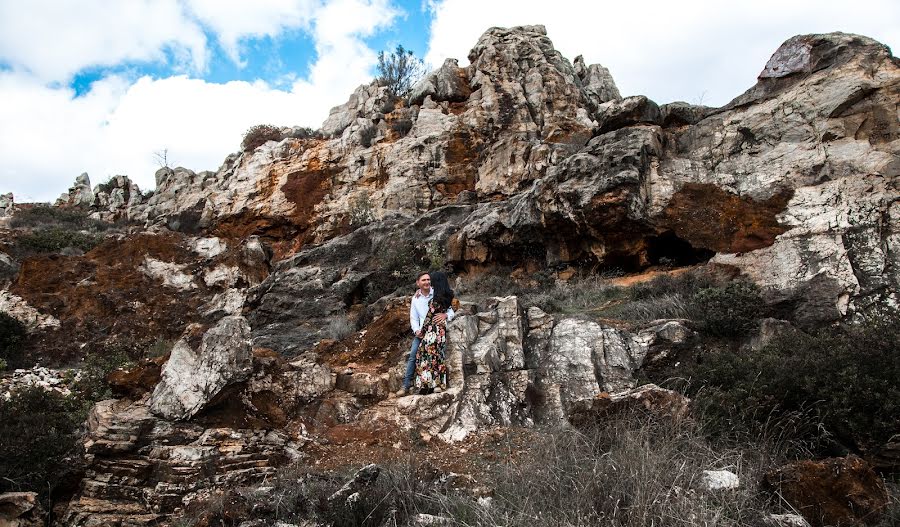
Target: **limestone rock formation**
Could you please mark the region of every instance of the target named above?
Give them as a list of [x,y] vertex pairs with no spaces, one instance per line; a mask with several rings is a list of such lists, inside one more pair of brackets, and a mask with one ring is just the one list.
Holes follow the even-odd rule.
[[[168,359],[110,376],[123,398],[94,406],[84,444],[87,470],[65,520],[67,525],[155,524],[215,486],[257,482],[310,448],[328,452],[345,432],[385,430],[453,441],[495,426],[583,426],[636,407],[677,419],[686,418],[690,400],[655,385],[638,386],[638,370],[653,357],[675,356],[696,341],[689,321],[662,320],[626,325],[547,313],[510,295],[466,304],[449,327],[450,389],[440,393],[391,399],[404,370],[408,274],[434,266],[475,277],[496,272],[564,280],[576,273],[637,272],[655,266],[703,265],[753,280],[789,327],[774,319],[764,322],[756,347],[774,334],[900,305],[900,127],[895,106],[900,94],[900,63],[885,46],[864,37],[837,33],[794,37],[777,50],[753,87],[720,109],[677,102],[660,105],[641,95],[622,97],[607,69],[562,57],[541,26],[489,29],[477,42],[464,69],[451,59],[419,82],[408,99],[395,99],[375,83],[361,86],[330,114],[319,133],[287,138],[228,156],[215,172],[162,167],[149,199],[124,175],[94,189],[90,210],[95,218],[144,224],[149,232],[121,234],[82,256],[33,258],[24,261],[8,291],[0,292],[0,307],[29,322],[47,350],[65,347],[70,358],[98,334],[177,339]],[[84,177],[63,201],[84,204],[90,183]],[[12,198],[0,201],[0,217],[11,209]],[[896,460],[896,451],[886,447],[878,456]]]
[[155,414],[173,420],[189,418],[199,411],[227,385],[248,379],[251,371],[251,353],[249,341],[250,328],[245,319],[239,316],[230,316],[224,318],[203,335],[199,348],[195,352],[186,340],[178,340],[161,372],[161,379],[150,398],[150,407]]
[[[106,183],[98,184],[91,195],[93,199],[92,208],[93,212],[92,216],[103,221],[115,222],[123,219],[127,220],[139,218],[144,199],[139,187],[126,176],[118,175],[112,178]],[[76,185],[78,197],[73,199],[83,200],[88,196],[87,191],[79,186],[78,179]],[[88,175],[84,174],[79,178],[83,176],[89,186]],[[69,204],[74,205],[78,203],[70,200]]]
[[428,74],[414,86],[409,95],[409,105],[422,105],[426,97],[430,97],[433,103],[444,102],[465,102],[470,94],[466,70],[459,68],[457,59],[447,59],[440,68]]
[[91,186],[90,179],[87,173],[82,173],[77,177],[73,186],[69,188],[68,193],[62,194],[56,202],[54,206],[71,207],[82,207],[87,208],[92,206],[95,200],[95,196]]
[[78,496],[70,504],[63,522],[72,526],[100,526],[118,524],[125,520],[131,525],[155,525],[184,504],[183,500],[213,486],[232,486],[258,481],[274,472],[275,467],[298,455],[297,447],[284,432],[276,430],[255,430],[172,422],[155,418],[144,399],[137,402],[122,400],[103,401],[94,407],[88,419],[89,429],[84,441],[87,466]]
[[[469,220],[450,223],[449,258],[458,268],[495,263],[542,266],[597,265],[636,270],[663,260],[707,261],[733,266],[765,288],[767,302],[795,306],[797,317],[812,324],[862,312],[880,301],[897,304],[896,240],[897,140],[900,129],[894,109],[900,68],[887,47],[864,37],[839,33],[798,36],[783,44],[762,71],[757,84],[721,109],[677,103],[658,105],[642,96],[621,98],[605,68],[576,59],[573,65],[554,49],[542,26],[488,29],[472,49],[466,69],[450,60],[424,78],[408,101],[391,101],[375,83],[358,88],[346,103],[332,110],[321,131],[327,139],[288,139],[229,157],[218,171],[197,174],[185,169],[160,169],[153,198],[130,208],[127,216],[189,232],[208,230],[221,234],[261,236],[272,242],[277,258],[344,235],[366,223],[408,218],[455,203],[476,205]],[[110,203],[131,199],[116,179],[119,194]]]
[[14,197],[12,193],[8,193],[4,194],[0,194],[0,218],[6,218],[12,215],[15,207]]

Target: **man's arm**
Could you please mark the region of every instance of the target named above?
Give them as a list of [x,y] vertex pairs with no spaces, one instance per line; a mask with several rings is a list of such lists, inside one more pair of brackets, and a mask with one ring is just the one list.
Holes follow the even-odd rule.
[[421,323],[418,319],[414,306],[414,302],[415,296],[414,296],[410,303],[410,326],[413,332],[413,333],[417,333],[421,328]]

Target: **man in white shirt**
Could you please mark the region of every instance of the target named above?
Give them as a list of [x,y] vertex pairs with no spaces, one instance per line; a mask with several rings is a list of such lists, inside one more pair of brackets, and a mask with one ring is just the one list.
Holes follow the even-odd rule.
[[[433,296],[433,292],[429,273],[423,272],[417,277],[416,284],[418,288],[411,301],[410,310],[410,326],[414,336],[411,347],[403,382],[403,386],[395,395],[403,396],[408,394],[415,372],[417,350],[424,332],[422,326],[429,309],[429,304]],[[451,307],[446,313],[435,314],[434,319],[435,323],[443,323],[447,321],[452,321],[455,315]]]

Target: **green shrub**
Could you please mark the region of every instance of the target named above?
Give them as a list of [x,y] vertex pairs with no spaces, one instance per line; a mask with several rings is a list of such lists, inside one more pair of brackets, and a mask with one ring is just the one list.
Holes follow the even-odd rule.
[[22,323],[16,319],[5,313],[0,313],[0,359],[4,360],[5,364],[10,367],[17,367],[21,365],[23,347],[26,336],[26,329]]
[[241,147],[244,152],[251,152],[269,141],[281,141],[285,137],[281,129],[276,126],[265,124],[261,124],[250,127],[244,135]]
[[885,321],[839,330],[823,330],[813,335],[798,332],[782,335],[759,351],[724,349],[704,354],[694,373],[699,396],[709,402],[708,406],[717,410],[719,417],[732,419],[751,414],[763,419],[791,413],[814,411],[826,431],[844,442],[855,442],[864,446],[883,443],[892,435],[900,432],[896,417],[900,414],[900,332],[900,317],[895,316]]
[[706,287],[694,293],[691,298],[691,310],[704,331],[711,335],[721,337],[742,337],[757,327],[758,321],[764,312],[764,305],[757,286],[751,282],[741,281],[734,281],[722,287]]
[[390,122],[391,129],[401,137],[406,136],[411,130],[413,126],[413,121],[408,118],[403,118]]
[[66,458],[74,452],[77,440],[76,434],[85,416],[84,407],[78,400],[35,387],[16,391],[8,401],[0,396],[0,475],[0,492],[32,490],[45,495],[49,489],[53,489],[67,470]]
[[108,230],[114,224],[90,218],[87,210],[78,208],[65,208],[50,206],[35,206],[30,208],[18,210],[8,224],[13,228],[42,228],[55,227],[68,230],[77,230],[102,231]]
[[374,220],[374,214],[368,192],[362,190],[352,201],[349,212],[349,222],[351,227],[357,228],[370,223]]
[[367,148],[371,146],[376,136],[378,131],[377,127],[373,125],[370,125],[363,128],[358,131],[360,143],[363,147]]
[[81,375],[72,387],[77,394],[86,401],[98,401],[113,398],[112,391],[106,380],[109,373],[118,368],[128,366],[131,362],[129,354],[124,348],[117,346],[109,346],[98,352],[89,353],[84,359],[81,369]]
[[102,243],[103,237],[98,235],[56,227],[51,227],[33,231],[33,232],[19,236],[16,241],[17,247],[27,254],[35,254],[56,253],[67,248],[74,248],[87,252]]
[[8,368],[8,364],[6,360],[1,358],[0,359],[0,372],[4,371]]

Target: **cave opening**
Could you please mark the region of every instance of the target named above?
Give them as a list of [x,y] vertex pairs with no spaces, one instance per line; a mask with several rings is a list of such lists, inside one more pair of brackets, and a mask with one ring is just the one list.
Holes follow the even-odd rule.
[[707,261],[715,255],[714,251],[702,248],[695,248],[687,241],[678,237],[673,231],[666,231],[656,236],[648,237],[647,242],[646,257],[650,265],[660,265],[680,267],[699,264]]
[[641,242],[629,250],[611,250],[605,255],[596,271],[609,275],[641,273],[651,267],[684,267],[704,263],[715,255],[714,251],[702,248],[697,248],[671,231],[666,231],[660,234],[647,236]]

